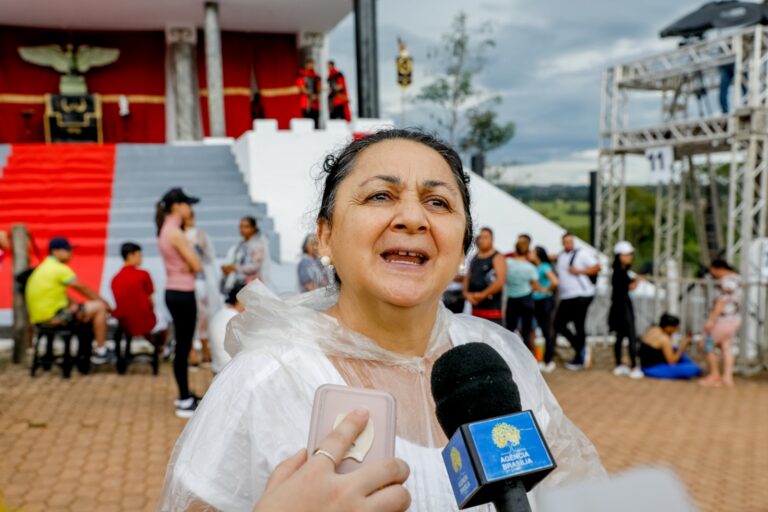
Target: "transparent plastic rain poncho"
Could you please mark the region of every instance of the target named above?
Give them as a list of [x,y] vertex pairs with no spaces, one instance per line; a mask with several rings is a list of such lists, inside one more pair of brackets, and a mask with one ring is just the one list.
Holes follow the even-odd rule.
[[[337,295],[326,288],[280,300],[259,281],[251,283],[238,295],[247,310],[229,322],[226,343],[227,349],[234,357],[213,382],[195,414],[180,437],[170,460],[160,507],[161,511],[196,510],[252,511],[274,467],[307,444],[314,392],[321,384],[332,383],[389,391],[397,399],[397,426],[396,455],[408,463],[412,471],[405,485],[412,495],[411,511],[448,511],[457,509],[440,453],[447,440],[436,421],[430,387],[431,368],[438,357],[455,345],[470,342],[486,342],[507,360],[520,391],[523,409],[533,410],[559,467],[532,491],[533,495],[547,487],[606,474],[592,443],[567,419],[542,377],[535,361],[518,336],[485,320],[452,313],[440,306],[425,357],[405,357],[382,349],[370,339],[348,329],[323,312],[336,302]],[[489,505],[471,510],[493,510]]]

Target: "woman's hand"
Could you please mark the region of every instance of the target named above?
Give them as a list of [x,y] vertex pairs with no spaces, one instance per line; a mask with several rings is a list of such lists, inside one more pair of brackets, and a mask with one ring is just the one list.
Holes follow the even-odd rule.
[[[255,507],[254,512],[282,512],[288,510],[295,512],[398,512],[407,510],[411,501],[409,493],[402,485],[408,477],[410,469],[403,460],[392,458],[365,465],[350,474],[336,474],[334,462],[328,457],[320,454],[307,457],[306,449],[302,450],[278,465],[269,480],[264,493]],[[331,455],[335,460],[340,461],[359,434],[364,430],[368,420],[368,411],[358,410],[349,414],[339,426],[320,443],[321,449]]]

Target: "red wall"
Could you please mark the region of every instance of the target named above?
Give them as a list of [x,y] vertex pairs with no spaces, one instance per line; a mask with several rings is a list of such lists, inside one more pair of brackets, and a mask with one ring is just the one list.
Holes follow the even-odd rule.
[[[222,32],[223,77],[225,92],[225,111],[226,131],[228,136],[237,137],[251,128],[251,100],[249,94],[245,94],[240,89],[251,90],[252,76],[257,87],[266,91],[294,87],[298,71],[299,58],[295,35],[291,34],[260,34],[233,32]],[[301,117],[297,93],[291,94],[280,93],[279,95],[262,98],[263,117],[277,119],[280,129],[288,129],[291,118]],[[201,89],[206,88],[204,41],[201,32],[198,38],[198,78]],[[207,97],[201,96],[201,110],[205,135],[209,134]]]
[[[160,100],[165,96],[165,45],[163,32],[77,32],[0,27],[0,121],[0,143],[43,141],[43,105],[31,98],[8,98],[8,94],[32,96],[58,92],[60,74],[53,69],[24,62],[18,54],[17,47],[67,43],[118,48],[121,55],[115,63],[88,71],[85,76],[89,92],[105,95],[132,95],[130,106],[131,115],[126,118],[120,118],[116,101],[103,103],[103,133],[105,142],[165,142],[165,106]],[[32,114],[27,125],[22,115],[25,111]]]
[[[104,142],[165,142],[165,42],[163,32],[102,32],[41,30],[0,26],[0,143],[39,142],[44,141],[43,120],[44,107],[40,95],[58,92],[60,74],[55,70],[25,62],[18,55],[17,47],[56,44],[92,45],[120,49],[120,57],[115,63],[88,71],[85,76],[89,92],[105,95],[127,95],[130,101],[130,117],[120,118],[116,101],[102,103]],[[260,34],[225,31],[222,35],[223,70],[225,99],[226,134],[236,138],[251,127],[251,81],[268,95],[262,98],[264,117],[277,119],[280,129],[287,129],[291,118],[301,116],[297,93],[289,89],[295,86],[299,57],[294,34]],[[198,76],[200,89],[206,89],[204,46],[204,36],[200,31],[197,48]],[[200,103],[205,135],[209,134],[207,97],[201,95]]]

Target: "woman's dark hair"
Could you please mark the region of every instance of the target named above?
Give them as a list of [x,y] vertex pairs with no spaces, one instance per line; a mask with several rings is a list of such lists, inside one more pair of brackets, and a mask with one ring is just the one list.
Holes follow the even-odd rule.
[[730,271],[734,271],[734,268],[726,261],[722,259],[716,259],[711,262],[710,267],[711,268],[722,269]]
[[543,263],[552,264],[548,254],[546,250],[541,246],[536,246],[535,251],[537,255],[537,257],[540,261],[543,265]]
[[624,270],[626,268],[621,261],[620,256],[622,255],[618,254],[615,254],[613,262],[613,270],[614,272]]
[[663,313],[661,317],[659,322],[659,326],[663,329],[667,327],[672,327],[677,328],[680,324],[680,319],[676,316],[667,313]]
[[170,210],[172,205],[166,205],[163,201],[159,201],[156,205],[155,220],[157,231],[157,236],[159,236],[166,217]]
[[311,241],[316,238],[316,235],[312,233],[308,234],[307,234],[302,244],[302,250],[303,254],[308,254],[308,246],[310,242]]
[[405,140],[419,143],[436,151],[446,162],[454,177],[462,198],[466,220],[466,227],[463,239],[463,248],[465,255],[471,246],[473,238],[473,225],[470,210],[469,176],[464,172],[460,157],[452,147],[432,135],[416,130],[395,128],[383,130],[353,141],[337,153],[327,156],[323,165],[324,181],[320,208],[317,217],[318,222],[323,220],[331,224],[333,219],[333,212],[339,187],[343,181],[353,169],[356,160],[363,151],[380,142],[390,140]]
[[229,305],[234,305],[238,303],[237,297],[238,293],[243,289],[245,285],[241,284],[236,284],[228,293],[226,298],[225,303]]
[[241,221],[245,221],[248,222],[255,231],[256,235],[260,232],[258,227],[256,218],[252,216],[245,216],[241,218]]

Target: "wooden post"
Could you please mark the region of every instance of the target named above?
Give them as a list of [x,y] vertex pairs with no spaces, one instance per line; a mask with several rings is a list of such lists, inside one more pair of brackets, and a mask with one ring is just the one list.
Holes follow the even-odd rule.
[[14,364],[25,364],[27,348],[31,345],[31,332],[25,300],[24,290],[17,285],[16,276],[25,271],[29,268],[29,237],[26,228],[23,224],[14,224],[11,229],[11,240],[13,251],[13,275],[12,282],[14,347],[12,360]]

